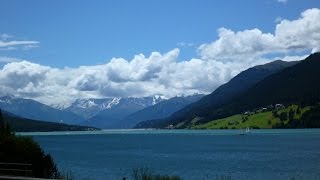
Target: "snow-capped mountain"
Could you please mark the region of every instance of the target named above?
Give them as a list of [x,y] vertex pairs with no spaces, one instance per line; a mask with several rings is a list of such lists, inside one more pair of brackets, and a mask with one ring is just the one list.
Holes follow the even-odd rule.
[[141,120],[143,120],[162,117],[164,111],[166,116],[188,104],[200,98],[201,96],[176,97],[169,100],[166,99],[161,96],[139,97],[106,98],[100,99],[95,99],[91,98],[87,99],[78,99],[68,107],[64,105],[60,105],[53,107],[48,106],[39,102],[29,99],[25,99],[9,95],[0,97],[0,108],[4,110],[25,118],[55,122],[62,122],[72,124],[79,124],[93,126],[101,128],[128,128],[132,127]]
[[74,113],[84,118],[84,119],[88,119],[95,115],[101,111],[105,109],[110,108],[115,105],[118,104],[121,98],[110,98],[98,99],[94,99],[88,98],[90,99],[78,99],[74,102],[68,107],[64,109],[67,111],[69,111]]
[[127,113],[127,111],[130,112],[137,107],[139,107],[138,109],[147,107],[153,105],[154,105],[164,100],[162,97],[157,95],[158,96],[143,97],[139,98],[139,97],[110,98],[96,99],[92,98],[84,99],[78,99],[74,102],[68,107],[63,109],[66,111],[72,112],[84,118],[85,119],[89,119],[95,116],[100,114],[100,112],[107,110],[108,112],[112,109],[117,109],[122,106],[126,104],[131,106],[133,108],[131,109],[127,109],[126,111],[121,113],[125,114]]
[[132,128],[139,123],[143,121],[157,119],[161,119],[169,117],[170,115],[179,110],[192,103],[197,101],[202,98],[205,94],[196,94],[192,95],[188,95],[190,96],[183,95],[177,96],[163,101],[156,104],[152,106],[147,107],[143,109],[133,113],[129,115],[117,123],[117,128]]
[[48,121],[53,122],[62,122],[70,124],[76,124],[80,123],[85,120],[84,119],[71,112],[68,112],[61,110],[56,109],[36,101],[30,99],[26,99],[17,97],[11,95],[8,95],[0,97],[0,108],[4,110],[19,116],[21,117],[28,118],[36,120]]

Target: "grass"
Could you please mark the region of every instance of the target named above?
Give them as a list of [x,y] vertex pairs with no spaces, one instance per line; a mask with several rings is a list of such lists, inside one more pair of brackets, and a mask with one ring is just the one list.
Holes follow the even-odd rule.
[[[258,112],[254,114],[250,115],[237,114],[235,115],[220,119],[210,121],[210,122],[203,124],[198,125],[194,125],[193,124],[192,129],[244,129],[248,127],[253,128],[259,128],[268,129],[272,128],[272,126],[280,122],[281,122],[279,118],[273,116],[271,111],[267,111],[269,112]],[[296,111],[298,107],[297,105],[292,105],[278,111],[278,115],[282,112],[289,112],[290,109]],[[294,118],[299,119],[302,115],[304,113],[309,110],[310,110],[311,107],[305,107],[300,109],[301,113],[299,114],[295,113]],[[287,121],[284,121],[284,124],[288,123],[288,119]]]
[[[272,124],[273,125],[281,121],[272,116],[272,112],[263,112],[265,113],[260,113],[249,116],[247,116],[239,114],[235,115],[225,118],[211,121],[207,123],[200,125],[194,126],[193,129],[226,129],[224,128],[233,129],[243,129],[248,127],[265,128],[272,128]],[[244,118],[249,118],[246,120],[242,119]]]

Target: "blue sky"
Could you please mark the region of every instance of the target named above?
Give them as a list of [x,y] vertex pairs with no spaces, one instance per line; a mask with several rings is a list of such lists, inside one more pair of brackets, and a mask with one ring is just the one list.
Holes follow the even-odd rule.
[[156,1],[138,0],[134,1],[114,0],[89,1],[79,0],[57,1],[30,0],[26,1],[16,0],[1,0],[0,5],[0,95],[10,94],[24,98],[31,98],[46,104],[67,106],[78,98],[130,97],[140,97],[158,95],[168,98],[180,95],[188,95],[196,93],[210,93],[242,71],[250,67],[280,59],[287,61],[302,60],[311,53],[320,51],[320,0],[179,0],[166,0]]
[[[180,48],[179,61],[197,57],[196,48],[202,44],[211,42],[217,38],[217,31],[221,26],[237,31],[254,28],[258,28],[263,32],[273,32],[275,28],[275,20],[279,17],[289,19],[295,19],[304,10],[314,7],[319,7],[320,2],[316,0],[290,0],[281,3],[276,0],[247,0],[243,1],[209,0],[175,0],[151,1],[147,0],[129,1],[120,0],[82,1],[52,1],[32,0],[28,1],[8,0],[1,1],[0,22],[0,33],[5,33],[13,36],[17,40],[30,40],[40,42],[37,48],[22,50],[0,51],[0,56],[12,57],[29,60],[33,62],[56,67],[76,67],[82,65],[94,65],[104,63],[114,57],[122,57],[126,59],[132,59],[134,55],[141,53],[148,55],[154,51],[164,53],[176,47]],[[190,44],[181,48],[181,42]]]

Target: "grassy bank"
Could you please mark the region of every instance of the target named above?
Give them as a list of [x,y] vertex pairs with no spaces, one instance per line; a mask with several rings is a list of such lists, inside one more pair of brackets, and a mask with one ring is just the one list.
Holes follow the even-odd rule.
[[252,112],[251,114],[247,115],[242,114],[238,114],[228,117],[211,121],[207,123],[198,125],[195,124],[190,128],[195,129],[243,129],[248,127],[253,128],[269,129],[275,127],[276,125],[281,123],[286,124],[289,122],[289,117],[283,118],[279,115],[286,114],[287,117],[290,111],[294,112],[293,118],[298,119],[300,119],[303,114],[311,108],[309,106],[301,108],[296,105],[292,105],[285,108],[277,110],[278,111],[268,111],[264,112],[260,111]]

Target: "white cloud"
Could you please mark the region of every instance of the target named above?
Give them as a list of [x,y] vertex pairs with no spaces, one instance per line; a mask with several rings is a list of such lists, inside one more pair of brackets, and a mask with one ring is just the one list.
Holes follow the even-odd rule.
[[38,44],[34,45],[35,44],[29,44],[22,47],[23,50],[29,50],[34,48],[38,48],[40,46]]
[[304,55],[298,56],[300,55],[296,55],[292,56],[288,56],[278,57],[273,58],[276,60],[280,59],[284,61],[293,61],[302,60],[308,57],[308,55]]
[[190,43],[189,41],[189,43],[185,42],[178,42],[177,45],[179,47],[193,47],[194,45],[194,43]]
[[0,41],[0,46],[1,48],[4,47],[16,46],[21,45],[30,45],[39,44],[39,42],[37,41]]
[[12,57],[0,56],[0,62],[4,63],[15,62],[24,61],[21,59]]
[[69,104],[77,98],[100,97],[139,96],[147,96],[157,94],[161,94],[167,97],[171,97],[180,94],[192,94],[198,92],[203,92],[210,93],[217,87],[228,80],[247,67],[245,64],[237,63],[226,63],[213,60],[209,61],[205,61],[200,59],[192,59],[188,61],[177,62],[180,49],[174,49],[165,54],[154,52],[147,58],[142,54],[137,55],[130,61],[120,58],[114,58],[107,63],[101,65],[91,66],[81,66],[77,68],[67,68],[59,69],[32,63],[28,61],[12,62],[5,65],[0,71],[0,80],[1,84],[0,89],[3,94],[11,93],[18,96],[36,99],[47,104]]
[[0,39],[5,40],[12,38],[13,38],[13,36],[5,33],[1,34],[0,35]]
[[287,3],[288,0],[277,0],[278,2],[283,3]]
[[283,20],[276,26],[275,35],[277,42],[282,48],[284,50],[299,50],[312,49],[313,53],[320,50],[320,9],[315,8],[313,9],[309,9],[301,13],[301,17],[299,19],[290,21],[291,20]]
[[224,28],[220,28],[218,31],[219,39],[210,44],[205,44],[201,45],[198,49],[199,55],[204,59],[219,59],[225,61],[231,61],[240,58],[246,58],[266,53],[267,52],[271,52],[275,50],[280,47],[274,47],[275,39],[273,35],[269,33],[266,34],[261,32],[259,29],[255,29],[236,32],[229,29]]
[[37,41],[33,41],[17,40],[8,40],[14,38],[14,36],[4,33],[5,34],[0,34],[0,50],[13,50],[18,48],[16,47],[23,47],[25,50],[37,47],[39,47],[39,43],[41,43]]
[[[298,20],[281,20],[276,26],[274,33],[265,33],[258,29],[254,29],[235,32],[229,29],[221,28],[218,31],[219,38],[215,41],[211,43],[201,45],[198,49],[200,57],[184,61],[178,61],[180,49],[174,49],[164,54],[158,52],[154,52],[148,57],[142,54],[136,55],[133,59],[129,60],[121,58],[114,58],[102,65],[88,66],[82,66],[75,68],[64,68],[60,69],[33,63],[28,61],[14,60],[9,60],[4,57],[0,58],[4,62],[9,62],[0,71],[0,93],[5,94],[13,94],[21,97],[32,98],[46,104],[69,104],[78,98],[89,98],[131,96],[145,96],[157,94],[161,94],[167,97],[175,96],[181,94],[192,94],[198,92],[210,93],[219,86],[229,80],[243,70],[255,65],[272,61],[270,60],[282,59],[290,61],[303,59],[304,55],[300,53],[309,50],[315,51],[319,50],[320,34],[320,25],[318,21],[320,18],[320,9],[310,9],[303,12]],[[22,46],[33,45],[37,45],[37,43],[25,44]],[[276,57],[266,58],[275,53]],[[7,40],[7,44],[13,44],[17,44]],[[299,52],[299,57],[291,52]],[[181,43],[180,46],[187,45]]]
[[229,61],[235,61],[239,60],[243,61],[251,57],[257,58],[272,53],[285,53],[289,54],[293,52],[308,50],[315,52],[320,50],[320,9],[315,8],[313,9],[309,9],[301,13],[301,17],[296,20],[281,20],[276,26],[275,33],[264,33],[258,29],[254,29],[235,32],[229,29],[221,28],[218,31],[219,39],[211,43],[201,45],[198,49],[199,55],[204,59],[218,59],[226,62]]

